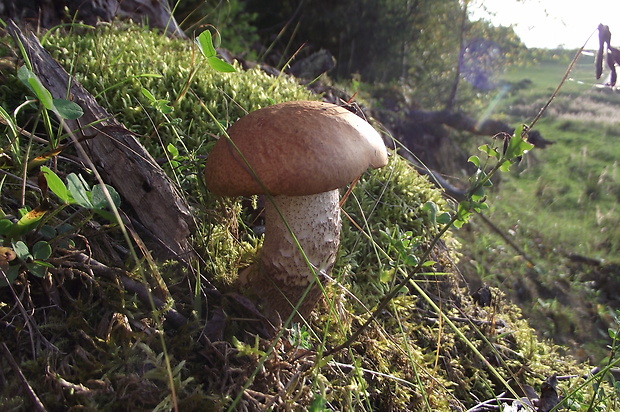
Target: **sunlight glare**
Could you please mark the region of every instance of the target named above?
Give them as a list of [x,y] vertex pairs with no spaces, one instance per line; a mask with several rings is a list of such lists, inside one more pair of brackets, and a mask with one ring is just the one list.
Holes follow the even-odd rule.
[[616,21],[620,13],[620,1],[612,0],[590,0],[586,2],[568,2],[564,0],[474,0],[469,7],[471,19],[487,19],[495,25],[509,26],[513,25],[515,31],[528,48],[557,48],[576,49],[582,47],[587,40],[586,49],[598,49],[598,40],[597,28],[600,23],[610,26],[613,44],[620,45],[620,24]]

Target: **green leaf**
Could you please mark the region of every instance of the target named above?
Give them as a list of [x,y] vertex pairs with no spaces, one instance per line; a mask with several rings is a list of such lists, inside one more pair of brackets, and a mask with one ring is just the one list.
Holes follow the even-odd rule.
[[10,128],[11,132],[10,137],[14,138],[19,135],[17,125],[15,121],[4,108],[0,106],[0,117],[1,117],[5,120],[5,124]]
[[[208,63],[211,68],[219,72],[227,73],[228,72],[236,72],[236,69],[231,65],[223,61],[216,56],[216,50],[214,44],[213,38],[209,30],[204,30],[195,40],[195,41],[202,53],[206,58]],[[219,36],[218,41],[219,43]]]
[[480,160],[478,156],[473,155],[469,157],[468,162],[470,162],[474,164],[477,168],[480,168]]
[[204,30],[195,40],[199,47],[203,55],[208,58],[216,56],[216,51],[213,45],[212,35],[209,30]]
[[523,124],[520,124],[520,125],[516,127],[512,135],[512,137],[516,137],[521,138],[522,134],[523,136],[524,128],[527,127]]
[[471,199],[475,201],[479,201],[485,197],[485,191],[483,187],[481,186],[476,189],[476,191],[470,194]]
[[[109,207],[109,203],[101,184],[99,184],[94,186],[92,190],[91,195],[92,204],[94,209],[103,209]],[[106,187],[115,206],[118,207],[120,206],[121,199],[118,193],[112,186],[106,185]]]
[[380,282],[384,283],[388,283],[392,281],[394,277],[395,271],[394,267],[390,269],[386,270],[381,270],[380,273],[379,278]]
[[484,198],[483,200],[477,201],[472,201],[471,204],[471,210],[472,210],[479,213],[483,210],[486,210],[490,207],[484,202]]
[[46,208],[40,206],[27,212],[20,218],[16,224],[14,224],[7,235],[7,237],[12,239],[22,235],[26,233],[32,229],[47,212]]
[[462,227],[463,224],[467,223],[467,222],[473,213],[472,210],[472,203],[468,201],[463,201],[458,204],[457,213],[457,219],[454,223],[454,226],[458,228]]
[[403,260],[403,264],[407,266],[417,266],[419,262],[419,258],[416,256],[412,254],[408,254]]
[[499,155],[496,149],[492,147],[487,144],[485,144],[478,147],[479,150],[484,153],[491,157],[499,157]]
[[26,264],[26,266],[29,272],[33,275],[37,277],[42,278],[46,275],[47,271],[47,268],[52,267],[54,266],[46,262],[42,262],[36,260],[28,264]]
[[30,170],[47,162],[51,159],[59,155],[64,149],[59,147],[55,149],[41,154],[32,159],[28,162],[27,169]]
[[62,119],[78,119],[83,115],[83,111],[81,107],[75,103],[64,99],[54,99],[48,89],[43,85],[38,77],[30,70],[26,66],[22,66],[18,71],[18,77],[22,83],[26,85],[35,95],[47,110],[55,111]]
[[73,120],[78,119],[83,116],[84,113],[82,109],[77,103],[69,101],[65,99],[53,99],[53,104],[55,111],[61,118],[65,119],[69,119]]
[[327,410],[326,405],[327,401],[326,400],[322,395],[318,394],[314,394],[310,404],[308,408],[308,412],[322,412]]
[[40,260],[44,260],[48,259],[51,255],[52,251],[51,247],[48,242],[44,241],[39,241],[33,245],[32,250],[32,255],[35,259]]
[[432,201],[429,201],[425,203],[422,209],[424,211],[428,213],[433,213],[433,214],[437,212],[437,208],[436,204]]
[[510,168],[513,163],[511,160],[507,160],[503,162],[500,167],[499,170],[503,172],[509,172],[510,170]]
[[93,209],[93,212],[103,218],[112,223],[116,223],[118,222],[115,215],[111,212],[105,210],[99,209]]
[[42,237],[47,239],[51,239],[57,236],[58,234],[55,228],[49,225],[42,225],[39,229],[39,233]]
[[429,202],[426,202],[422,209],[424,211],[428,214],[431,220],[432,225],[436,224],[437,211],[437,207],[435,203],[431,201],[427,201]]
[[81,206],[90,209],[94,208],[90,200],[88,194],[89,188],[85,181],[79,176],[73,173],[72,173],[67,176],[67,186],[70,193],[76,203]]
[[214,56],[212,57],[208,57],[207,60],[208,63],[211,68],[219,72],[226,73],[232,72],[236,72],[236,70],[233,66],[226,62]]
[[31,255],[27,245],[22,241],[21,240],[12,244],[14,250],[18,258],[23,261],[28,261],[34,258]]
[[18,76],[19,80],[29,88],[35,95],[47,110],[53,110],[54,106],[53,99],[50,92],[45,88],[36,75],[25,66],[23,66],[18,69]]
[[[11,284],[16,280],[19,275],[20,266],[19,265],[9,266],[8,270],[5,270],[4,272],[7,278],[7,280],[2,276],[0,276],[0,287],[5,287]],[[8,284],[7,282],[8,279]]]
[[466,220],[461,220],[459,219],[454,221],[453,225],[456,229],[460,229],[466,222]]
[[40,170],[44,175],[47,182],[48,188],[61,200],[65,203],[71,203],[72,198],[66,186],[62,181],[58,175],[46,166],[42,166]]
[[145,88],[141,89],[142,94],[146,97],[154,108],[158,111],[164,114],[170,114],[174,109],[169,103],[169,101],[164,99],[156,99],[154,95],[150,91]]
[[177,148],[171,143],[169,143],[166,148],[168,152],[173,157],[171,158],[175,158],[179,156],[179,152]]
[[7,235],[10,231],[13,226],[13,224],[9,219],[5,218],[1,219],[0,220],[0,235]]
[[449,212],[444,212],[437,217],[437,223],[442,224],[448,224],[451,220],[452,218]]
[[469,180],[472,184],[472,185],[476,186],[480,184],[480,182],[484,181],[486,180],[488,176],[486,172],[481,169],[477,169],[475,173],[471,176],[470,176]]
[[521,137],[523,128],[523,125],[515,130],[515,132],[509,140],[508,146],[504,155],[506,159],[513,160],[523,155],[528,151],[532,149],[534,146]]
[[155,109],[161,113],[165,114],[169,114],[174,111],[174,107],[170,106],[169,102],[170,101],[162,99],[158,99],[154,104]]
[[154,103],[156,100],[153,94],[148,90],[146,88],[142,87],[141,90],[142,94],[152,103]]

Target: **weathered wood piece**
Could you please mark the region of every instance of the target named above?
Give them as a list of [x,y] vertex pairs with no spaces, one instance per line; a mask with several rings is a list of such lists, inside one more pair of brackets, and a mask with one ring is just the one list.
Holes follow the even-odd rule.
[[187,238],[193,229],[193,221],[187,204],[173,183],[151,156],[136,139],[133,133],[128,130],[95,101],[94,97],[74,79],[46,52],[34,34],[25,35],[13,22],[9,21],[8,30],[15,40],[22,43],[31,62],[35,73],[54,98],[66,98],[69,89],[69,99],[78,104],[84,111],[84,115],[78,120],[65,120],[66,125],[80,136],[82,132],[87,138],[81,143],[106,182],[114,187],[121,195],[125,204],[131,206],[139,221],[170,253],[166,257],[186,258],[190,250]]
[[89,25],[95,25],[99,22],[110,22],[117,18],[133,21],[137,23],[143,22],[151,27],[163,30],[168,36],[186,38],[185,34],[177,24],[167,0],[26,0],[0,0],[0,17],[6,20],[10,19],[19,22],[21,26],[28,25],[35,28],[51,28],[63,23],[82,22]]

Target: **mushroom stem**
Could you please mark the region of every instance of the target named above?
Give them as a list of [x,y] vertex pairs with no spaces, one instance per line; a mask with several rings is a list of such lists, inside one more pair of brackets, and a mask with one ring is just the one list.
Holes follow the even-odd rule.
[[[329,274],[335,262],[339,241],[341,222],[338,189],[318,194],[303,196],[276,196],[272,199],[277,208],[267,199],[265,207],[265,236],[259,259],[248,281],[248,285],[262,301],[263,311],[266,316],[273,319],[280,317],[283,321],[288,317],[316,276],[321,283],[325,284],[327,280],[321,273]],[[321,297],[322,291],[318,283],[314,283],[298,310],[300,316],[305,318],[309,315]],[[290,232],[294,234],[307,259],[303,255]],[[314,272],[308,265],[307,260],[313,266]]]

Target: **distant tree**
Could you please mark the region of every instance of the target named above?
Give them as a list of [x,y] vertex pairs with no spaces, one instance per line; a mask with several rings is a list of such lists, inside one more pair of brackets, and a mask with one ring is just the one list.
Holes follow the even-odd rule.
[[459,104],[457,97],[457,91],[462,81],[468,84],[473,91],[480,92],[490,91],[502,85],[500,77],[508,67],[525,62],[530,55],[524,45],[511,27],[495,27],[484,21],[478,21],[472,22],[467,19],[467,2],[465,2],[460,27],[461,44],[456,75],[453,81],[451,92],[446,102],[446,109],[450,110]]
[[[295,57],[300,58],[321,48],[331,50],[337,61],[337,66],[329,75],[346,80],[356,73],[365,82],[395,83],[407,88],[410,94],[422,89],[429,101],[421,102],[429,107],[435,106],[444,107],[447,101],[457,104],[454,86],[455,80],[461,78],[459,60],[464,51],[468,53],[462,57],[471,64],[476,58],[482,63],[481,47],[488,43],[500,58],[492,59],[498,70],[508,60],[503,57],[515,56],[520,43],[511,29],[494,29],[487,23],[469,21],[462,5],[467,4],[461,0],[278,0],[247,0],[247,10],[257,14],[255,22],[268,63],[281,67],[304,44],[304,48]],[[489,43],[479,42],[478,37],[487,38]],[[477,43],[478,52],[475,56],[472,52]]]
[[[331,0],[298,1],[290,0],[248,0],[248,10],[260,13],[257,19],[258,31],[264,44],[272,44],[272,49],[279,50],[287,53],[287,58],[304,43],[309,51],[319,48],[329,49],[336,57],[338,64],[335,74],[338,77],[348,77],[353,73],[359,73],[366,81],[386,81],[408,77],[411,66],[409,55],[416,52],[427,36],[425,30],[436,31],[435,25],[451,6],[458,6],[458,0],[445,0],[440,2],[428,0],[342,0],[335,2]],[[278,56],[277,61],[287,60]]]

